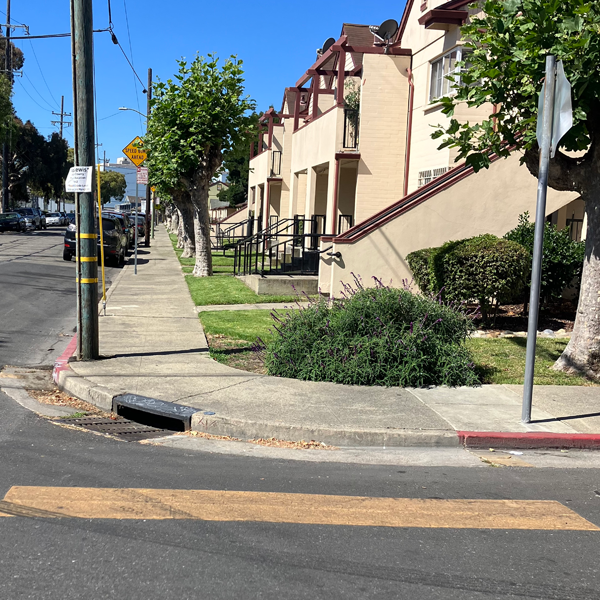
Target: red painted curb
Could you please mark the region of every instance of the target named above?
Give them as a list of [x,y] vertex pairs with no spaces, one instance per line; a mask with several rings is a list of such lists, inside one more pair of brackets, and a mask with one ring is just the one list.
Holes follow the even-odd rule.
[[61,356],[56,359],[53,370],[53,374],[52,376],[55,383],[58,384],[58,377],[60,372],[64,370],[69,369],[68,362],[75,352],[77,347],[77,334],[75,334],[65,350]]
[[600,449],[600,434],[575,434],[544,432],[530,432],[526,433],[514,432],[487,432],[457,431],[460,443],[469,448],[486,448],[490,447],[497,448],[527,449],[562,448],[591,449]]

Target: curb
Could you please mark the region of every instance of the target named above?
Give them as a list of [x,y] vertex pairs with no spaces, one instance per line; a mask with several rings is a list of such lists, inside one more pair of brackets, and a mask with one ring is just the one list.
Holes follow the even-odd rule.
[[479,449],[484,448],[529,449],[600,449],[600,434],[580,434],[541,432],[520,433],[516,432],[485,432],[457,431],[459,442],[467,448]]
[[455,431],[437,430],[390,430],[384,429],[359,430],[287,425],[283,423],[274,423],[231,419],[214,416],[206,416],[201,410],[192,415],[191,430],[214,435],[229,436],[244,439],[274,438],[296,442],[313,440],[336,446],[395,447],[458,447],[460,443]]

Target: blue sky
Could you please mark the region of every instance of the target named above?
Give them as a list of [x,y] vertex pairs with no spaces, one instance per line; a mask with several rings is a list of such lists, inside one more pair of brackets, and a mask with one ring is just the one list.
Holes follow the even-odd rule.
[[[294,3],[298,8],[293,10],[288,3],[274,4],[250,2],[198,2],[191,0],[111,0],[112,18],[115,33],[130,58],[132,48],[134,65],[142,81],[147,82],[147,68],[152,67],[154,76],[165,80],[177,70],[176,60],[214,52],[223,59],[233,54],[244,60],[247,93],[256,100],[258,110],[266,110],[271,103],[279,110],[284,87],[293,85],[316,58],[315,51],[329,37],[338,38],[343,23],[378,24],[389,18],[400,20],[405,1],[372,3],[356,0],[337,0],[315,3]],[[120,105],[146,112],[146,98],[119,48],[112,43],[108,33],[95,33],[96,83],[99,149],[113,162],[122,155],[121,149],[137,135],[144,134],[145,121],[133,112],[118,111]],[[65,112],[72,112],[70,38],[14,41],[25,53],[24,77],[15,77],[13,102],[21,120],[31,120],[44,136],[58,129],[49,121],[59,119],[51,113],[60,111],[61,94],[65,96]],[[27,24],[31,35],[66,33],[70,30],[69,0],[11,0],[11,21]],[[108,23],[108,0],[94,0],[94,29],[105,29]],[[71,146],[73,142],[73,128],[65,128],[65,137]],[[22,35],[22,29],[15,29],[13,35]],[[3,24],[5,13],[0,9]]]

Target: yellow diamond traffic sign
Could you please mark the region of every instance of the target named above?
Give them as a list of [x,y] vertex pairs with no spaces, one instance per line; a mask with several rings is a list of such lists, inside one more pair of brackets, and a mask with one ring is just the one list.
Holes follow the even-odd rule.
[[138,136],[123,149],[124,154],[138,167],[146,160],[147,156],[146,152],[142,149],[143,143],[142,139]]

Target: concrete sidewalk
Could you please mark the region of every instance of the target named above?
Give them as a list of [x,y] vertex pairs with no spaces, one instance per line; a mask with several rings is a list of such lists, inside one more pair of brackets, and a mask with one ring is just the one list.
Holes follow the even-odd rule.
[[124,394],[132,394],[191,407],[193,429],[220,435],[230,435],[238,438],[273,437],[289,440],[313,439],[341,446],[423,446],[458,445],[465,440],[465,432],[492,432],[502,438],[519,439],[507,434],[513,432],[541,440],[537,445],[562,444],[559,440],[596,438],[577,434],[600,434],[600,387],[536,386],[533,415],[536,422],[526,426],[520,423],[521,403],[521,386],[490,385],[474,388],[407,389],[351,386],[301,381],[263,376],[234,369],[213,361],[209,356],[207,342],[169,238],[163,227],[159,227],[151,249],[139,248],[140,262],[137,277],[129,264],[111,288],[106,316],[100,316],[100,340],[103,359],[95,362],[70,362],[55,369],[55,379],[63,390],[108,410],[112,409],[114,397]]

